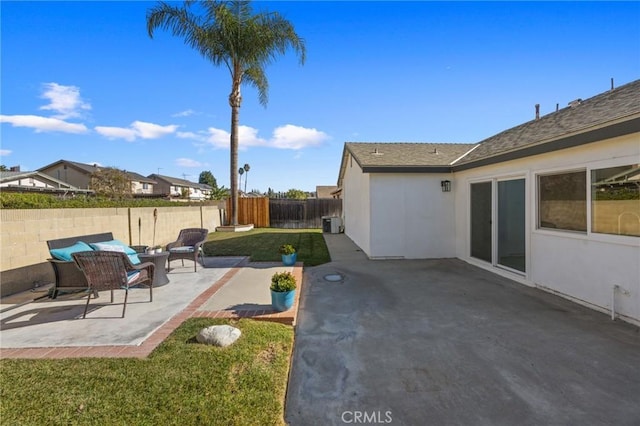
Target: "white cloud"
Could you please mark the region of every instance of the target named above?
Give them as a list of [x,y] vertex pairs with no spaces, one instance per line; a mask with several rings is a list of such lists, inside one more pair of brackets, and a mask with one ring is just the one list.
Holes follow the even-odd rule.
[[[289,124],[283,126],[277,127],[273,132],[272,138],[268,140],[258,137],[258,129],[247,126],[239,126],[239,149],[244,149],[257,146],[285,149],[299,150],[307,147],[320,145],[330,137],[323,132],[312,128],[306,128]],[[230,143],[230,132],[212,127],[208,129],[209,135],[206,141],[210,144],[217,148],[228,148]],[[194,136],[191,132],[189,135]]]
[[79,88],[74,86],[64,86],[53,82],[44,84],[44,92],[41,97],[50,101],[48,105],[40,107],[41,110],[50,110],[56,113],[53,117],[61,120],[80,117],[82,110],[91,110],[91,105],[80,98]]
[[131,142],[136,139],[136,131],[128,128],[113,127],[103,126],[98,126],[94,128],[96,132],[110,139],[124,139]]
[[154,139],[173,133],[177,130],[178,126],[176,125],[171,125],[163,126],[151,123],[139,121],[135,121],[129,126],[136,131],[138,136],[144,139]]
[[0,122],[4,122],[12,124],[15,127],[26,127],[35,129],[36,132],[56,132],[73,133],[77,134],[82,133],[86,133],[88,130],[86,126],[82,124],[73,123],[69,123],[57,118],[53,118],[31,115],[13,115],[9,116],[5,115],[0,115]]
[[186,139],[192,139],[200,141],[206,141],[206,137],[201,134],[197,134],[192,132],[176,132],[176,136],[179,138]]
[[205,166],[205,164],[192,159],[184,158],[178,158],[177,160],[176,158],[176,163],[178,166],[194,168],[201,167]]
[[172,114],[172,117],[185,117],[190,116],[196,114],[196,111],[195,111],[191,109],[187,109],[187,110]]
[[11,154],[12,152],[11,150],[1,149],[0,150],[0,156],[7,156]]
[[125,128],[121,127],[99,126],[95,127],[96,132],[110,139],[124,139],[131,142],[137,138],[148,139],[156,139],[169,134],[175,133],[178,127],[177,125],[172,125],[162,126],[157,124],[139,121],[134,121],[129,127]]
[[208,128],[209,136],[206,141],[211,144],[217,148],[228,148],[230,143],[230,134],[229,132],[211,127],[212,128]]
[[274,130],[270,144],[277,148],[286,149],[292,149],[297,150],[312,146],[317,146],[328,139],[328,135],[313,128],[306,128],[289,124],[279,127]]

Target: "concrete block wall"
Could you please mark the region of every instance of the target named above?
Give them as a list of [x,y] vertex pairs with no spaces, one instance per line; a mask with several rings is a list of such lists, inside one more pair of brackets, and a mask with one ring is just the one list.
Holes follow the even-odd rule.
[[[115,238],[132,245],[153,245],[153,208],[99,208],[91,209],[0,210],[0,297],[33,288],[35,283],[54,282],[53,270],[46,260],[50,257],[46,242],[49,240],[97,233],[112,232]],[[164,245],[176,239],[181,228],[204,227],[215,233],[215,228],[220,225],[221,212],[217,206],[158,207],[158,215],[155,232],[155,245]]]

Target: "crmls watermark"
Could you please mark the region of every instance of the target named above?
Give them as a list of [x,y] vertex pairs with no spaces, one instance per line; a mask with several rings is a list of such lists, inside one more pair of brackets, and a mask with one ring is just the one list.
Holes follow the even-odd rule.
[[344,411],[341,416],[342,422],[349,424],[385,424],[392,423],[393,420],[391,411],[363,411],[356,410],[352,411]]

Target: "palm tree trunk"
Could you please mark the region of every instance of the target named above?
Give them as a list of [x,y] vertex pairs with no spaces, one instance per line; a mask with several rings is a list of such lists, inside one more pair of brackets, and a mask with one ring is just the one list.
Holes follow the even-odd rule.
[[237,178],[238,162],[238,138],[239,116],[239,111],[241,103],[240,82],[235,78],[233,78],[232,92],[229,97],[229,103],[231,107],[231,124],[230,147],[230,170],[231,192],[231,204],[230,225],[234,226],[238,225],[238,182]]

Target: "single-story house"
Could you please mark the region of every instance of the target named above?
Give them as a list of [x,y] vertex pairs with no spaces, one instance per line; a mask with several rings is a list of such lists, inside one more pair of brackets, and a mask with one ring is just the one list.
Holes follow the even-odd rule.
[[156,174],[152,174],[148,177],[158,183],[154,188],[154,193],[160,195],[173,198],[183,198],[183,191],[187,193],[188,199],[198,201],[207,200],[211,194],[212,189],[209,185],[193,182],[183,179]]
[[[38,171],[46,174],[76,187],[86,189],[90,189],[91,177],[94,172],[104,168],[96,164],[86,164],[62,159],[38,169]],[[156,183],[154,180],[143,176],[137,173],[123,170],[121,171],[126,174],[128,179],[131,183],[132,194],[141,196],[154,194],[154,187]]]
[[0,187],[2,191],[19,192],[34,192],[54,194],[68,195],[93,193],[93,190],[79,189],[74,186],[37,171],[25,171],[13,170],[11,171],[0,171]]
[[328,199],[337,198],[334,194],[334,192],[338,190],[338,187],[334,185],[333,186],[321,185],[317,185],[316,187],[316,191],[315,198],[320,199]]
[[588,99],[572,101],[567,107],[502,132],[475,144],[345,143],[338,181],[343,201],[344,232],[372,259],[403,258],[458,258],[530,286],[538,287],[636,324],[640,324],[640,79]]

